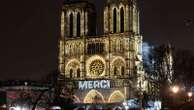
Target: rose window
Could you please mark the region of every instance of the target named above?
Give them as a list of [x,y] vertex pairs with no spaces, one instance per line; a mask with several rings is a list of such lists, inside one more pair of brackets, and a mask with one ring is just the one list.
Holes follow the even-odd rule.
[[103,72],[105,68],[104,63],[100,60],[95,60],[91,62],[89,70],[91,75],[96,76],[100,76]]

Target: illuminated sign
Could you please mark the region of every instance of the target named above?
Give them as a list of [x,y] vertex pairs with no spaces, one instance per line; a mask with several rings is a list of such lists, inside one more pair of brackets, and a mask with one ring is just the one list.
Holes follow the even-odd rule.
[[106,89],[110,88],[110,81],[108,80],[97,80],[95,81],[79,81],[79,89],[83,90],[86,89],[92,89],[101,88]]

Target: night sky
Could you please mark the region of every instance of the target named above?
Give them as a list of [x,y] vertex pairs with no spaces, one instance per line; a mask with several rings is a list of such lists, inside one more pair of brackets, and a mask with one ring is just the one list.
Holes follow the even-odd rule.
[[[45,75],[56,69],[57,69],[58,51],[58,39],[60,35],[60,8],[62,4],[62,0],[7,0],[2,3],[1,1],[0,12],[0,49],[1,53],[0,58],[0,80],[13,79],[25,79],[36,80],[40,79]],[[194,43],[194,1],[192,0],[140,0],[141,16],[141,32],[144,37],[144,41],[151,42],[157,44],[162,44],[167,42],[171,42],[173,46],[177,48],[188,49],[194,51],[193,45]],[[89,0],[97,5],[97,10],[101,11],[103,5],[98,5],[105,2],[102,0]],[[102,20],[99,18],[102,17],[102,13],[97,13],[98,15],[98,24],[101,24]],[[101,29],[101,25],[98,25],[98,28]],[[98,30],[100,34],[101,30]]]

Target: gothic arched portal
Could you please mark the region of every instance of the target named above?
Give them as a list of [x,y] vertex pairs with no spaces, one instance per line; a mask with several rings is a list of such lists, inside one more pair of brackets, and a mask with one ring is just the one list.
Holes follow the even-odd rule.
[[65,68],[65,77],[72,78],[78,77],[78,75],[81,76],[80,69],[79,71],[80,67],[80,63],[77,59],[73,59],[69,61],[68,61]]
[[110,75],[115,76],[116,75],[120,76],[124,76],[125,74],[125,68],[126,70],[125,64],[126,66],[125,60],[121,57],[118,57],[114,58],[111,62],[111,70],[112,74]]
[[117,90],[113,92],[110,96],[108,100],[109,103],[122,102],[126,99],[125,98],[123,94],[124,93],[122,93],[118,90]]
[[104,98],[102,94],[96,90],[93,90],[89,91],[85,97],[83,102],[86,103],[105,103],[105,102]]

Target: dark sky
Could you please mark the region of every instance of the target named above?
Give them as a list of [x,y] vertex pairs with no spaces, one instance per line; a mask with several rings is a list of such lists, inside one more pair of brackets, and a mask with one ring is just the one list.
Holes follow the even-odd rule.
[[[58,44],[58,39],[60,35],[59,30],[60,21],[59,14],[62,1],[63,0],[4,0],[0,7],[0,48],[1,52],[0,59],[0,79],[30,79],[35,80],[39,79],[57,68]],[[194,14],[193,12],[194,8],[193,3],[194,5],[194,0],[187,0],[183,1],[179,0],[140,0],[141,14],[141,31],[145,41],[162,44],[167,42],[171,42],[176,48],[191,49],[189,50],[194,51],[193,45],[194,43]],[[105,1],[101,0],[89,0],[97,5],[97,10],[103,9],[98,5]],[[101,16],[99,12],[97,17]],[[101,21],[100,19],[97,20]]]

